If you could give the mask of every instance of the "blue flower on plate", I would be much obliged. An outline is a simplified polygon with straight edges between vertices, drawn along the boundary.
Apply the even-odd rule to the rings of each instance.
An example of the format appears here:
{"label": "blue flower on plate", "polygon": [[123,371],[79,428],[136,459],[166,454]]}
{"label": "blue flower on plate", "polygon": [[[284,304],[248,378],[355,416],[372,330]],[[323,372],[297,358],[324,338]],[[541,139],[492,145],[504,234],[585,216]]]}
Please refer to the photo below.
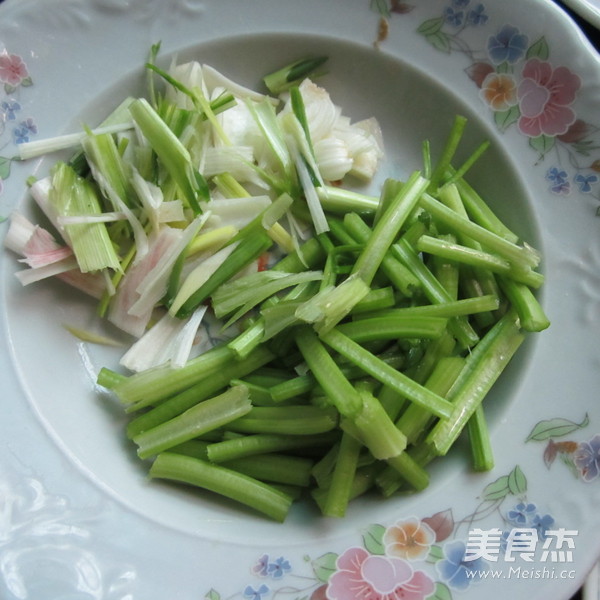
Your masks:
{"label": "blue flower on plate", "polygon": [[578,173],[574,178],[574,182],[578,185],[580,193],[590,193],[592,190],[592,184],[597,183],[599,179],[597,175],[593,174],[585,175]]}
{"label": "blue flower on plate", "polygon": [[579,443],[578,447],[574,454],[574,462],[584,481],[589,482],[594,480],[600,476],[600,435],[597,434],[589,441]]}
{"label": "blue flower on plate", "polygon": [[14,128],[13,132],[15,143],[18,144],[28,142],[30,141],[30,136],[39,132],[32,118],[28,118],[20,123],[19,126]]}
{"label": "blue flower on plate", "polygon": [[0,109],[4,116],[5,120],[16,120],[16,113],[21,109],[21,105],[17,101],[13,100],[3,101],[0,105]]}
{"label": "blue flower on plate", "polygon": [[524,527],[531,524],[537,514],[537,506],[532,503],[518,503],[513,509],[508,511],[507,518],[510,522],[519,527]]}
{"label": "blue flower on plate", "polygon": [[444,19],[450,26],[458,27],[462,25],[465,16],[464,11],[460,10],[456,10],[452,7],[446,7],[443,13]]}
{"label": "blue flower on plate", "polygon": [[443,549],[445,558],[436,563],[436,568],[441,578],[452,588],[460,590],[464,590],[468,588],[471,583],[478,582],[484,577],[483,573],[487,572],[487,562],[481,558],[465,561],[466,549],[466,544],[461,540],[456,540],[445,545]]}
{"label": "blue flower on plate", "polygon": [[488,16],[485,12],[485,6],[480,3],[469,11],[467,15],[467,22],[474,26],[484,25],[488,21]]}
{"label": "blue flower on plate", "polygon": [[268,564],[268,573],[272,578],[277,579],[283,577],[283,575],[291,570],[291,566],[288,560],[283,557],[281,557],[276,560]]}
{"label": "blue flower on plate", "polygon": [[520,32],[515,26],[505,25],[496,35],[489,38],[487,47],[490,58],[494,64],[500,64],[505,62],[513,64],[523,57],[527,49],[528,43],[528,37]]}
{"label": "blue flower on plate", "polygon": [[456,8],[463,8],[467,7],[470,3],[471,0],[452,0],[452,6]]}
{"label": "blue flower on plate", "polygon": [[560,194],[568,194],[570,190],[570,184],[567,173],[563,170],[556,167],[551,167],[546,173],[546,179],[551,182],[550,189],[553,193]]}
{"label": "blue flower on plate", "polygon": [[531,524],[533,528],[537,529],[538,533],[538,539],[545,539],[547,531],[553,527],[555,522],[554,518],[551,515],[547,514],[546,515],[536,514]]}
{"label": "blue flower on plate", "polygon": [[262,584],[257,590],[251,586],[247,586],[244,590],[243,595],[250,600],[261,600],[266,594],[270,593],[270,589],[266,585]]}

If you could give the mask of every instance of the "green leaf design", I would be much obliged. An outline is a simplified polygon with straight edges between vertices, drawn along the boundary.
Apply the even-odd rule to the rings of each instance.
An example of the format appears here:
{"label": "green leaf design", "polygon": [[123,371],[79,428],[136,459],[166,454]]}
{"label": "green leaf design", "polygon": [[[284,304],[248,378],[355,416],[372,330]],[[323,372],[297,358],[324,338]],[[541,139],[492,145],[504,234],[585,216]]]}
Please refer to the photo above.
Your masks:
{"label": "green leaf design", "polygon": [[527,49],[526,56],[527,59],[538,58],[542,60],[548,60],[550,52],[548,44],[544,36],[542,36]]}
{"label": "green leaf design", "polygon": [[425,36],[426,40],[436,49],[440,51],[445,52],[449,54],[451,51],[450,39],[448,35],[441,31],[439,32]]}
{"label": "green leaf design", "polygon": [[211,589],[205,596],[205,600],[220,600],[221,596],[220,595],[215,589]]}
{"label": "green leaf design", "polygon": [[10,176],[11,162],[10,158],[0,156],[0,179],[5,180]]}
{"label": "green leaf design", "polygon": [[452,594],[449,588],[443,583],[437,582],[434,591],[433,595],[429,596],[427,600],[452,600]]}
{"label": "green leaf design", "polygon": [[387,0],[371,0],[371,10],[385,17],[390,17],[391,13],[388,5]]}
{"label": "green leaf design", "polygon": [[444,553],[442,547],[438,545],[432,545],[429,553],[426,559],[427,563],[435,563],[444,558]]}
{"label": "green leaf design", "polygon": [[495,481],[487,485],[483,492],[482,496],[484,500],[488,500],[492,501],[502,499],[507,496],[510,492],[509,485],[509,476],[504,475],[506,476],[502,476]]}
{"label": "green leaf design", "polygon": [[421,34],[427,37],[436,34],[441,30],[444,23],[444,17],[435,18],[424,21],[417,29],[417,33]]}
{"label": "green leaf design", "polygon": [[553,438],[563,437],[585,427],[589,424],[589,417],[587,413],[580,424],[563,418],[557,418],[538,422],[527,437],[526,442],[531,441],[544,441]]}
{"label": "green leaf design", "polygon": [[520,495],[524,494],[527,490],[527,481],[525,476],[519,466],[517,465],[509,475],[508,478],[508,487],[510,492],[514,495]]}
{"label": "green leaf design", "polygon": [[312,562],[313,571],[318,580],[324,583],[326,583],[336,570],[336,564],[338,556],[336,553],[330,552],[319,557]]}
{"label": "green leaf design", "polygon": [[496,67],[496,72],[502,74],[506,74],[511,73],[513,72],[513,68],[509,62],[505,61],[501,63]]}
{"label": "green leaf design", "polygon": [[369,527],[363,536],[364,547],[372,554],[381,555],[385,554],[385,547],[383,543],[383,538],[386,528],[378,523]]}
{"label": "green leaf design", "polygon": [[21,86],[25,87],[29,87],[33,85],[33,80],[30,78],[32,77],[27,77],[23,79],[22,79],[20,83]]}
{"label": "green leaf design", "polygon": [[555,143],[555,138],[551,136],[543,135],[534,138],[530,138],[529,143],[530,147],[537,151],[542,158],[554,147]]}
{"label": "green leaf design", "polygon": [[520,115],[520,108],[516,105],[505,111],[498,111],[494,113],[494,120],[497,126],[500,131],[505,131],[509,126],[513,124],[519,119]]}

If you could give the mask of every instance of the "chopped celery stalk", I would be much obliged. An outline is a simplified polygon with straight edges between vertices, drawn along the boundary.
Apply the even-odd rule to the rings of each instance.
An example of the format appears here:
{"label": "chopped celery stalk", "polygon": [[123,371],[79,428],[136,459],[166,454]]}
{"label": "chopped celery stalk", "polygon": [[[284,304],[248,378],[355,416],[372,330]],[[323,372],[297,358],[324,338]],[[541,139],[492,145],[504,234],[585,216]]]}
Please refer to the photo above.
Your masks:
{"label": "chopped celery stalk", "polygon": [[265,482],[286,484],[308,488],[311,482],[311,472],[313,461],[307,458],[273,453],[254,456],[244,457],[221,463],[225,467]]}
{"label": "chopped celery stalk", "polygon": [[422,235],[415,246],[417,250],[470,266],[486,269],[494,273],[505,275],[519,282],[530,286],[539,287],[544,279],[530,269],[514,269],[509,261],[489,253],[453,243],[427,235]]}
{"label": "chopped celery stalk", "polygon": [[[102,270],[108,268],[118,271],[122,270],[120,262],[110,238],[108,231],[104,223],[82,223],[84,224],[65,225],[63,231],[68,242],[74,253],[81,272],[85,273]],[[52,179],[52,186],[49,193],[49,200],[54,210],[58,216],[87,215],[99,215],[101,211],[100,201],[92,184],[76,175],[73,169],[65,163],[58,163],[53,170]]]}
{"label": "chopped celery stalk", "polygon": [[370,375],[382,383],[396,389],[410,400],[422,406],[437,416],[448,417],[453,413],[453,406],[446,400],[413,381],[401,372],[391,367],[382,360],[337,330],[333,329],[321,336],[322,341],[358,366]]}
{"label": "chopped celery stalk", "polygon": [[471,219],[481,226],[512,243],[517,243],[519,238],[503,223],[484,201],[478,193],[464,180],[460,179],[456,183],[459,193],[465,207]]}
{"label": "chopped celery stalk", "polygon": [[234,500],[265,514],[276,521],[283,521],[287,515],[292,502],[292,497],[271,486],[252,478],[221,466],[211,464],[192,457],[166,452],[160,454],[153,463],[149,471],[150,477],[176,481],[205,489]]}
{"label": "chopped celery stalk", "polygon": [[452,159],[456,151],[463,134],[467,121],[465,117],[458,114],[455,118],[441,155],[432,173],[429,189],[434,192],[436,191],[451,164]]}
{"label": "chopped celery stalk", "polygon": [[439,318],[449,318],[460,316],[470,315],[482,312],[497,310],[500,304],[498,296],[494,295],[484,295],[471,298],[467,298],[435,304],[416,305],[407,307],[384,309],[379,310],[372,313],[367,312],[359,317],[364,318],[379,316],[380,318],[397,316],[400,317],[411,318],[427,316]]}
{"label": "chopped celery stalk", "polygon": [[[431,302],[437,304],[443,304],[452,301],[452,298],[419,257],[416,251],[408,241],[404,239],[400,239],[392,248],[400,260],[410,269],[414,276],[418,278],[424,293]],[[453,333],[464,347],[470,347],[478,343],[479,337],[467,320],[463,316],[453,317],[449,325]]]}
{"label": "chopped celery stalk", "polygon": [[430,213],[434,218],[455,231],[466,235],[479,242],[485,248],[510,262],[515,266],[529,267],[534,268],[539,264],[540,255],[529,247],[519,246],[515,243],[508,240],[458,214],[428,194],[423,194],[420,199],[421,206]]}
{"label": "chopped celery stalk", "polygon": [[[370,465],[357,469],[354,478],[351,482],[351,487],[349,495],[349,500],[352,500],[368,492],[375,485],[375,475],[378,470]],[[312,490],[312,497],[319,507],[324,511],[328,493],[328,489],[319,488]]]}
{"label": "chopped celery stalk", "polygon": [[310,75],[324,63],[325,63],[328,57],[322,56],[312,58],[300,59],[265,76],[263,80],[268,90],[273,94],[278,95],[293,86],[297,84]]}
{"label": "chopped celery stalk", "polygon": [[344,517],[351,498],[352,485],[357,469],[360,451],[362,446],[360,442],[344,431],[340,442],[332,475],[325,502],[322,511],[325,516],[338,517]]}
{"label": "chopped celery stalk", "polygon": [[149,405],[171,396],[193,385],[207,376],[227,365],[232,359],[234,355],[226,346],[215,346],[215,347],[196,358],[189,361],[183,368],[175,370],[169,366],[161,367],[129,376],[119,385],[114,390],[119,399],[125,404],[134,404],[143,401]]}
{"label": "chopped celery stalk", "polygon": [[338,439],[340,435],[336,432],[328,432],[323,434],[300,436],[295,436],[271,434],[258,434],[241,436],[209,444],[207,450],[209,461],[216,463],[222,463],[243,457],[260,455],[271,452],[282,452],[310,448],[328,447]]}
{"label": "chopped celery stalk", "polygon": [[[391,249],[383,258],[381,264],[381,269],[392,285],[405,296],[410,297],[413,295],[413,291],[417,289],[421,286],[420,280],[401,262],[394,255],[393,257]],[[366,243],[372,235],[372,230],[362,219],[357,213],[348,213],[344,219],[344,224],[352,236],[361,243]]]}
{"label": "chopped celery stalk", "polygon": [[320,341],[316,334],[309,327],[301,327],[296,333],[295,339],[300,351],[314,376],[325,392],[329,400],[337,409],[341,415],[352,418],[359,414],[362,409],[362,399],[352,385],[344,375],[335,361]]}
{"label": "chopped celery stalk", "polygon": [[479,145],[476,149],[449,178],[444,181],[444,185],[454,183],[464,176],[466,173],[473,165],[485,152],[490,147],[490,143],[487,139]]}
{"label": "chopped celery stalk", "polygon": [[244,416],[229,424],[228,430],[242,433],[257,434],[261,433],[268,434],[291,435],[312,435],[332,431],[337,425],[337,414],[334,409],[321,409],[316,406],[302,406],[254,407]]}
{"label": "chopped celery stalk", "polygon": [[137,99],[129,105],[131,113],[136,123],[148,141],[181,191],[185,200],[196,214],[200,213],[198,185],[194,174],[190,156],[188,151],[148,102],[144,99]]}
{"label": "chopped celery stalk", "polygon": [[315,330],[321,333],[328,331],[348,314],[349,314],[356,304],[366,297],[370,290],[369,286],[359,277],[352,275],[335,287],[331,286],[322,290],[314,296],[299,306],[295,314],[299,319],[308,323],[314,324]]}
{"label": "chopped celery stalk", "polygon": [[395,340],[400,338],[431,339],[439,338],[446,329],[447,319],[436,317],[417,317],[411,316],[407,318],[400,316],[392,317],[388,316],[374,317],[338,325],[337,330],[356,342],[363,343],[383,339]]}
{"label": "chopped celery stalk", "polygon": [[400,474],[401,477],[415,489],[418,491],[424,490],[429,484],[429,474],[412,458],[408,452],[405,452],[397,456],[388,459],[388,465]]}
{"label": "chopped celery stalk", "polygon": [[362,402],[362,408],[359,414],[352,418],[342,419],[341,424],[342,429],[360,441],[376,459],[387,460],[400,454],[405,450],[407,444],[406,437],[396,426],[385,411],[378,399],[362,388],[359,392]]}
{"label": "chopped celery stalk", "polygon": [[393,288],[389,287],[383,287],[385,288],[373,289],[360,301],[355,305],[351,311],[353,316],[364,313],[369,313],[373,311],[380,311],[384,309],[388,309],[394,306],[396,301]]}
{"label": "chopped celery stalk", "polygon": [[550,326],[550,322],[541,305],[530,289],[522,283],[517,282],[505,277],[500,277],[499,282],[501,287],[519,316],[520,324],[525,331],[534,332],[538,332],[542,331]]}
{"label": "chopped celery stalk", "polygon": [[[464,366],[464,358],[457,356],[447,356],[439,359],[432,372],[424,385],[428,389],[434,392],[442,397],[446,397],[451,387]],[[416,404],[410,404],[396,422],[396,426],[406,435],[407,439],[410,444],[416,444],[433,420],[431,413]]]}
{"label": "chopped celery stalk", "polygon": [[388,250],[393,243],[400,229],[412,210],[416,205],[429,182],[418,173],[414,172],[405,185],[401,187],[400,192],[391,200],[383,218],[379,220],[355,265],[352,273],[357,273],[363,281],[370,285]]}
{"label": "chopped celery stalk", "polygon": [[263,319],[258,319],[258,320],[232,340],[227,343],[228,347],[233,350],[238,358],[245,358],[259,345],[266,339],[265,334],[265,323]]}
{"label": "chopped celery stalk", "polygon": [[97,384],[102,387],[113,390],[118,383],[124,381],[127,377],[110,369],[104,367],[99,370],[97,380]]}
{"label": "chopped celery stalk", "polygon": [[479,471],[490,471],[494,466],[494,457],[486,419],[485,416],[483,406],[480,404],[468,421],[467,426],[474,470]]}
{"label": "chopped celery stalk", "polygon": [[147,430],[133,438],[133,442],[138,446],[138,456],[144,459],[182,443],[193,439],[232,422],[250,412],[252,408],[247,387],[238,385],[213,398],[200,402],[174,418],[154,428]]}
{"label": "chopped celery stalk", "polygon": [[478,346],[470,356],[464,380],[459,379],[461,385],[452,389],[450,393],[453,409],[450,417],[439,422],[427,437],[427,442],[438,454],[443,455],[447,453],[466,425],[470,417],[481,403],[486,394],[505,368],[524,339],[514,314],[509,312],[487,333],[482,343],[482,350],[478,351]]}
{"label": "chopped celery stalk", "polygon": [[[271,361],[274,356],[269,350],[264,347],[260,347],[245,359],[232,361],[226,369],[214,370],[195,384],[161,402],[155,403],[154,408],[137,416],[128,423],[127,430],[128,437],[132,438],[141,433],[157,426],[179,415],[199,402],[208,398],[227,387],[231,381],[245,376]],[[133,406],[133,410],[153,405],[146,400],[144,400]]]}

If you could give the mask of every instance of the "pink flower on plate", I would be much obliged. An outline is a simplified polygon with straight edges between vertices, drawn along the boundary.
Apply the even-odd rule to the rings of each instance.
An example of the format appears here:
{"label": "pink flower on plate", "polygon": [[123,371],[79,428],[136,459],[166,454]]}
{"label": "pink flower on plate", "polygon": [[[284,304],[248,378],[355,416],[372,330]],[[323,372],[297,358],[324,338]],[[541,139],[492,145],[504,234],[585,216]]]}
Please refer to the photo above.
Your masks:
{"label": "pink flower on plate", "polygon": [[327,590],[327,597],[331,600],[423,600],[433,593],[435,587],[433,581],[422,571],[414,571],[410,564],[404,559],[371,554],[362,548],[350,548],[339,557],[336,563],[337,570],[329,579]]}
{"label": "pink flower on plate", "polygon": [[576,115],[570,106],[574,101],[576,94],[581,85],[581,79],[567,68],[562,66],[555,68],[548,62],[535,58],[528,61],[525,65],[522,72],[522,80],[518,88],[518,98],[521,115],[519,119],[518,126],[521,132],[530,137],[536,137],[544,134],[549,136],[564,135],[576,119]]}
{"label": "pink flower on plate", "polygon": [[22,81],[26,79],[29,75],[26,64],[19,55],[4,53],[0,55],[0,82],[8,84],[14,87],[18,86]]}

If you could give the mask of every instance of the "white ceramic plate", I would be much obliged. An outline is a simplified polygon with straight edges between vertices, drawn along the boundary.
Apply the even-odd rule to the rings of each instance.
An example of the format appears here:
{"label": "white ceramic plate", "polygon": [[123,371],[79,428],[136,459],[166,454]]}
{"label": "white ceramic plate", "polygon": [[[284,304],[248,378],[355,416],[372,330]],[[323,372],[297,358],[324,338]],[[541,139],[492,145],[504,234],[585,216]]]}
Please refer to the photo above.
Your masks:
{"label": "white ceramic plate", "polygon": [[[600,437],[598,315],[600,308],[600,115],[600,60],[558,8],[543,0],[480,2],[465,0],[302,0],[7,0],[0,8],[0,214],[27,203],[25,178],[46,171],[48,161],[20,164],[11,159],[17,142],[76,130],[83,122],[94,126],[124,94],[143,92],[142,66],[152,43],[162,40],[162,54],[199,59],[254,87],[268,71],[302,55],[324,53],[331,58],[324,84],[352,118],[375,115],[383,125],[388,159],[381,175],[402,176],[419,165],[422,139],[439,148],[457,111],[471,119],[465,147],[488,137],[495,143],[473,173],[473,182],[510,226],[543,251],[546,277],[542,300],[553,326],[530,338],[487,402],[497,466],[486,474],[473,474],[461,449],[431,467],[432,484],[425,493],[382,501],[372,498],[357,501],[343,521],[323,520],[309,507],[297,506],[284,525],[276,524],[217,499],[149,481],[123,434],[124,415],[93,385],[98,369],[116,358],[75,340],[61,327],[64,322],[86,326],[94,320],[90,304],[56,284],[21,288],[13,275],[18,266],[12,255],[2,259],[2,328],[0,384],[0,597],[7,599],[250,599],[420,599],[432,590],[436,599],[465,598],[566,599],[579,587],[600,553]],[[487,562],[464,563],[465,545],[475,527],[487,533]],[[533,543],[528,552],[506,553],[507,538],[520,530]],[[400,541],[410,532],[420,545],[405,547]],[[472,580],[467,567],[483,570]]]}
{"label": "white ceramic plate", "polygon": [[565,0],[565,4],[571,8],[580,16],[586,20],[596,28],[600,28],[600,2],[597,0]]}

